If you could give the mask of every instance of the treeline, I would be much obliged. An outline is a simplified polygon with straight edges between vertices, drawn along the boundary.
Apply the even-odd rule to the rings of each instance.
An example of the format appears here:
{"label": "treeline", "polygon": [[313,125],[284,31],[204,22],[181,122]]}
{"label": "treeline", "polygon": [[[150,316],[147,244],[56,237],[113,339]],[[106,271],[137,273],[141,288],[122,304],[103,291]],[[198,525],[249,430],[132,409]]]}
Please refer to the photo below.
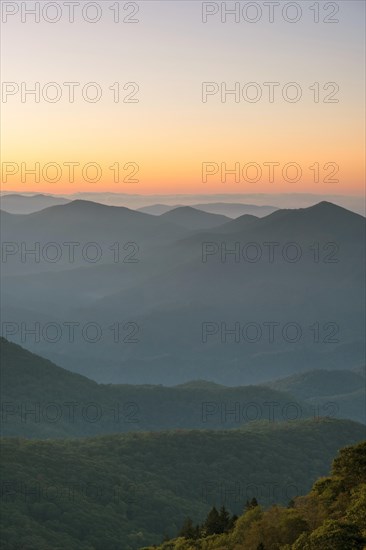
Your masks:
{"label": "treeline", "polygon": [[[179,537],[196,540],[202,537],[206,537],[211,535],[227,533],[233,529],[238,518],[236,514],[231,515],[223,504],[218,511],[215,505],[212,507],[205,520],[202,524],[194,526],[192,519],[189,517],[186,518],[179,533]],[[250,510],[258,506],[257,498],[253,497],[251,501],[247,501],[245,509]]]}
{"label": "treeline", "polygon": [[289,503],[288,507],[273,506],[265,510],[255,501],[248,503],[244,512],[239,518],[230,517],[229,513],[223,508],[219,512],[213,508],[202,525],[194,527],[190,518],[186,520],[178,538],[164,543],[158,547],[150,547],[143,550],[155,548],[162,550],[364,550],[366,546],[366,442],[342,449],[333,463],[332,475],[318,480],[306,496],[298,497]]}
{"label": "treeline", "polygon": [[186,519],[178,535],[187,539],[198,539],[203,536],[225,533],[231,531],[238,517],[235,513],[232,517],[224,505],[218,511],[216,507],[212,507],[205,520],[201,525],[197,524],[195,527],[192,520],[189,516]]}

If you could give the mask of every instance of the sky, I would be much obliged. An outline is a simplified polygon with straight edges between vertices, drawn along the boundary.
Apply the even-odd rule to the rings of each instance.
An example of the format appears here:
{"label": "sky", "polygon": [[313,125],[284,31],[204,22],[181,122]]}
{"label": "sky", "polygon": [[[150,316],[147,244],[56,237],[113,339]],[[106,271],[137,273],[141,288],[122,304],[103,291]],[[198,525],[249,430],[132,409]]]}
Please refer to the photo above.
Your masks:
{"label": "sky", "polygon": [[[365,5],[363,1],[317,2],[272,2],[274,13],[271,23],[268,2],[239,2],[237,16],[224,13],[236,3],[185,1],[87,2],[81,1],[74,3],[74,22],[70,22],[68,2],[39,2],[40,21],[25,11],[34,8],[37,2],[2,2],[2,118],[2,189],[9,191],[32,191],[62,194],[81,192],[105,192],[146,194],[309,193],[325,195],[363,195],[364,184]],[[40,89],[39,98],[25,92],[36,87]],[[73,103],[70,98],[71,83],[75,83]]]}

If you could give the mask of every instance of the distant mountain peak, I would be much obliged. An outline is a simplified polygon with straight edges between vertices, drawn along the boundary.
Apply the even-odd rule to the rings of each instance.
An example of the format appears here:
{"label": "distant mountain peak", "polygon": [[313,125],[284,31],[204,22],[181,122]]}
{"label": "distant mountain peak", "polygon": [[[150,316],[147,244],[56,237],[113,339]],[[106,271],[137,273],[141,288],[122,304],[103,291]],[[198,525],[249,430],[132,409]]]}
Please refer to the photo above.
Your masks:
{"label": "distant mountain peak", "polygon": [[183,206],[178,206],[173,208],[167,212],[162,214],[161,213],[161,217],[167,217],[174,214],[186,214],[184,213],[191,214],[206,214],[210,215],[211,214],[202,211],[194,207],[186,205],[181,205]]}
{"label": "distant mountain peak", "polygon": [[62,211],[82,210],[85,212],[91,211],[100,212],[104,211],[117,212],[121,213],[123,212],[127,212],[135,214],[138,216],[143,216],[144,214],[131,209],[124,206],[120,206],[108,205],[89,200],[80,199],[76,199],[67,203],[63,205],[57,205],[51,208],[63,209]]}
{"label": "distant mountain peak", "polygon": [[158,216],[162,219],[182,225],[188,229],[205,229],[220,226],[231,220],[229,218],[220,214],[209,213],[190,206],[180,206],[166,212]]}
{"label": "distant mountain peak", "polygon": [[179,384],[175,386],[176,388],[185,389],[221,389],[226,388],[226,386],[214,382],[201,379],[197,379],[199,380],[193,380],[185,383]]}
{"label": "distant mountain peak", "polygon": [[315,205],[308,207],[307,210],[326,210],[337,211],[342,210],[346,211],[347,209],[344,208],[333,203],[329,201],[320,201],[320,202],[315,204]]}

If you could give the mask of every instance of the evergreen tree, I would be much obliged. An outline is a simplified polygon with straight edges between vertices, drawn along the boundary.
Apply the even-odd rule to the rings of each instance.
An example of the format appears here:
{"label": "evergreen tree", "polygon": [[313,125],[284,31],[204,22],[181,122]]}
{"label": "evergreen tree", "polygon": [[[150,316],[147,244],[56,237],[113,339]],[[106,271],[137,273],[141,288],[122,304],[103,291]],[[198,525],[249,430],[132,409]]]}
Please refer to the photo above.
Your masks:
{"label": "evergreen tree", "polygon": [[194,530],[195,536],[194,534],[194,539],[199,539],[201,535],[202,530],[202,526],[196,525],[195,529]]}
{"label": "evergreen tree", "polygon": [[220,508],[219,517],[219,533],[224,533],[229,531],[230,523],[230,515],[224,505]]}
{"label": "evergreen tree", "polygon": [[204,530],[206,534],[207,535],[211,535],[216,534],[220,532],[220,516],[215,506],[210,510],[210,511],[208,515],[204,524]]}
{"label": "evergreen tree", "polygon": [[256,498],[254,497],[250,500],[252,501],[247,500],[245,506],[245,510],[247,511],[252,509],[258,506],[258,502]]}
{"label": "evergreen tree", "polygon": [[250,508],[254,508],[258,506],[258,502],[256,498],[254,497],[253,497],[250,502]]}
{"label": "evergreen tree", "polygon": [[183,537],[187,539],[194,539],[196,536],[196,531],[193,525],[193,523],[190,517],[187,517],[184,522],[182,527],[179,532],[179,537]]}
{"label": "evergreen tree", "polygon": [[238,518],[238,517],[235,513],[230,519],[229,526],[228,530],[231,531],[233,529]]}

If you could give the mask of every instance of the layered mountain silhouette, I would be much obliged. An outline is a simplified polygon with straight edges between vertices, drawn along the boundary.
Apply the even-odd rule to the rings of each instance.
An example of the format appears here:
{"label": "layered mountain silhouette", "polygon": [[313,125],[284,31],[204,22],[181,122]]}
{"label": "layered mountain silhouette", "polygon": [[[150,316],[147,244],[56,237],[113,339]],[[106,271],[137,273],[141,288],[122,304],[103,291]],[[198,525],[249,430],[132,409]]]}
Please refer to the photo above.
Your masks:
{"label": "layered mountain silhouette", "polygon": [[[202,523],[212,506],[226,505],[232,513],[239,514],[254,494],[263,507],[279,502],[293,516],[291,497],[307,493],[315,479],[328,473],[331,460],[341,447],[359,442],[365,434],[364,301],[365,259],[365,218],[328,202],[297,210],[246,211],[234,219],[222,214],[183,206],[154,214],[78,200],[24,214],[2,211],[2,281],[0,358],[1,364],[2,477],[16,498],[7,499],[3,508],[5,545],[76,549],[127,547],[136,550],[144,544],[160,544],[163,535],[175,536],[187,515]],[[314,487],[322,487],[329,503],[329,482],[323,479]],[[102,491],[89,493],[90,483]],[[55,488],[63,498],[51,498]]]}
{"label": "layered mountain silhouette", "polygon": [[48,195],[39,194],[31,195],[13,194],[9,193],[0,196],[0,208],[7,212],[15,214],[28,214],[53,206],[66,204],[71,201],[65,198]]}
{"label": "layered mountain silhouette", "polygon": [[179,225],[191,230],[202,229],[209,229],[223,224],[229,221],[229,217],[216,214],[207,213],[191,207],[186,206],[176,208],[160,215],[160,219]]}
{"label": "layered mountain silhouette", "polygon": [[[209,213],[214,214],[223,215],[230,218],[235,218],[246,214],[261,217],[268,215],[279,208],[272,206],[261,206],[248,204],[232,203],[223,203],[215,202],[213,203],[200,203],[192,205],[193,208]],[[163,204],[155,204],[147,206],[138,209],[139,211],[154,215],[160,215],[182,206],[183,205],[175,205],[175,206]]]}
{"label": "layered mountain silhouette", "polygon": [[[348,370],[363,365],[364,218],[345,209],[326,202],[304,209],[276,211],[262,218],[246,215],[230,221],[189,208],[180,208],[157,217],[121,207],[111,207],[87,201],[75,201],[23,216],[8,214],[3,219],[3,242],[25,243],[31,250],[35,243],[57,242],[63,252],[60,261],[50,262],[41,257],[37,263],[31,255],[22,263],[20,254],[10,254],[1,266],[7,291],[2,297],[2,319],[13,324],[14,334],[2,333],[11,339],[67,368],[104,383],[160,384],[175,385],[199,378],[226,385],[257,384],[313,369]],[[66,322],[79,323],[74,341],[70,343],[64,327],[60,338],[51,342],[41,335],[37,343],[32,335],[23,334],[21,322],[27,330],[37,322],[43,327],[52,321],[63,327]],[[80,252],[84,243],[96,242],[103,252],[97,262],[87,262]],[[102,337],[93,344],[81,336],[83,326],[91,322],[101,325]],[[73,264],[67,258],[63,242],[79,242]],[[283,335],[288,323],[295,323],[300,335],[296,343]],[[122,329],[129,323],[135,323],[137,341],[129,344],[124,341],[129,329]],[[242,337],[251,322],[257,332],[256,341]],[[111,326],[118,322],[122,328],[121,341],[116,344]],[[122,253],[115,262],[115,243],[120,243]],[[273,339],[268,336],[271,322],[275,331]],[[124,245],[132,242],[136,245],[124,250]],[[239,337],[232,332],[239,325]],[[125,261],[127,256],[138,261]]]}

